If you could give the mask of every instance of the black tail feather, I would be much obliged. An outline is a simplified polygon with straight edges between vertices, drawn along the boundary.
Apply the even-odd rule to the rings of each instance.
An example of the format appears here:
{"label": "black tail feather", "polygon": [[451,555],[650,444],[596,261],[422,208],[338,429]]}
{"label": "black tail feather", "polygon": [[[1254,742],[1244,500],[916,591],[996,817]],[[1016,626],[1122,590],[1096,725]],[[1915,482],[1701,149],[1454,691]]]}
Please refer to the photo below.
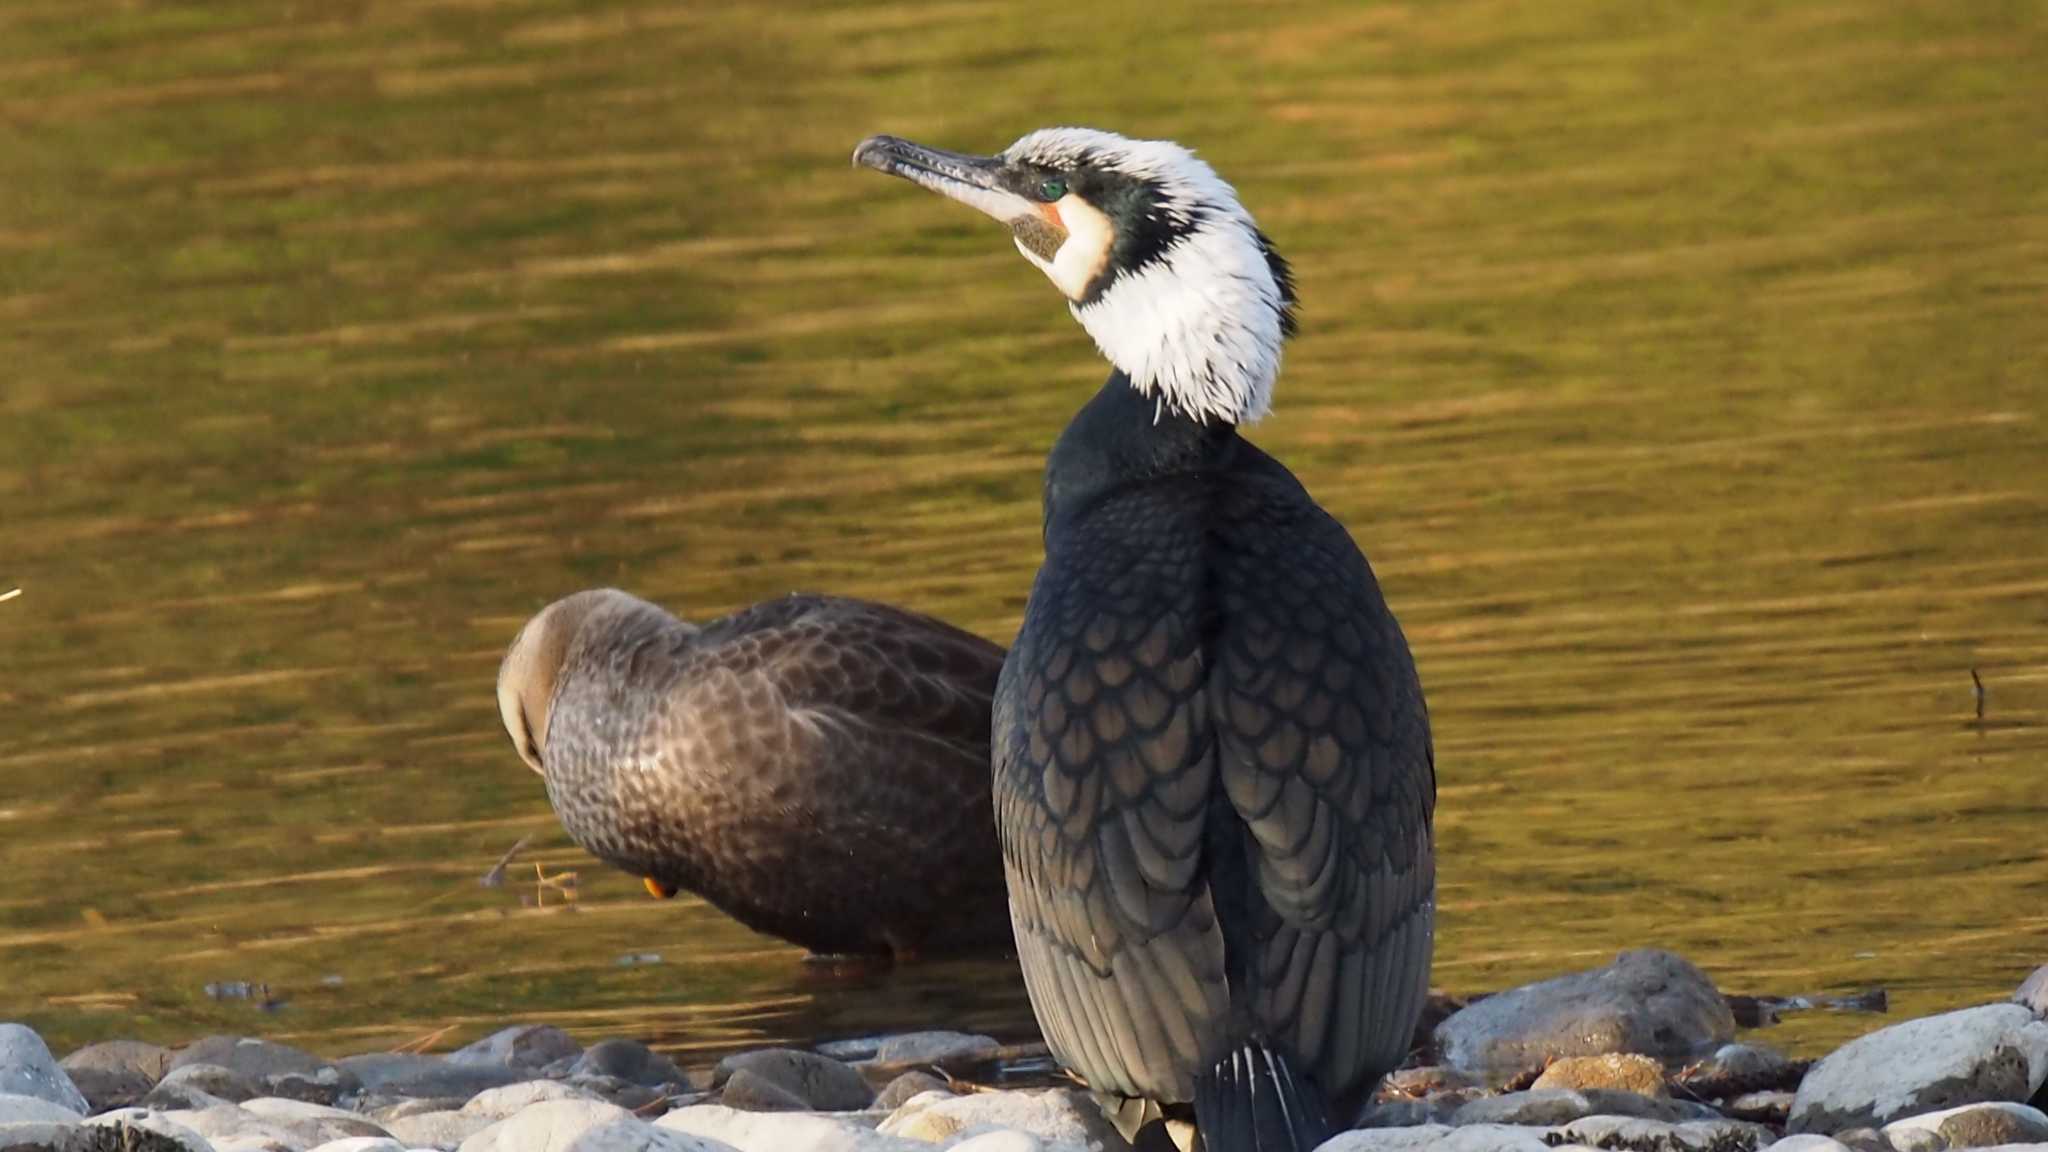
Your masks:
{"label": "black tail feather", "polygon": [[1296,1075],[1284,1056],[1254,1041],[1227,1054],[1207,1073],[1197,1078],[1195,1097],[1196,1124],[1203,1152],[1311,1152],[1333,1135],[1322,1091],[1310,1080]]}

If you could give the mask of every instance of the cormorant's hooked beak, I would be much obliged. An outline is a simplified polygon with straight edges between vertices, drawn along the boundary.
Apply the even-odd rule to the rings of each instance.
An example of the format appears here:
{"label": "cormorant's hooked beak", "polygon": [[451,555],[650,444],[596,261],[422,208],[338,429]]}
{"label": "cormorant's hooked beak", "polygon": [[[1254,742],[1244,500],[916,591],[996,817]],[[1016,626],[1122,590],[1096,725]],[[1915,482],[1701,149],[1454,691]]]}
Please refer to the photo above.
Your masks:
{"label": "cormorant's hooked beak", "polygon": [[893,136],[877,135],[862,141],[853,154],[853,164],[900,177],[976,209],[1001,222],[1014,225],[1020,218],[1039,216],[1037,206],[1027,198],[1002,186],[1004,163],[1001,157],[976,156],[929,148]]}

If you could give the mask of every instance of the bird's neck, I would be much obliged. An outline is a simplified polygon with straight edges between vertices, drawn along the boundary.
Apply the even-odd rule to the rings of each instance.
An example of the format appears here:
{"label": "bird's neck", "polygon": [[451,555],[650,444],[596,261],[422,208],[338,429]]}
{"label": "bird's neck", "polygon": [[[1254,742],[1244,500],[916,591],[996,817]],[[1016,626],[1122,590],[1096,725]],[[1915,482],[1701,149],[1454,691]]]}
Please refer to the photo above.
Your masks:
{"label": "bird's neck", "polygon": [[1045,491],[1046,524],[1091,505],[1097,497],[1121,487],[1174,476],[1199,474],[1225,467],[1242,444],[1236,424],[1218,419],[1198,420],[1161,402],[1159,396],[1142,393],[1120,369],[1072,419],[1048,458]]}

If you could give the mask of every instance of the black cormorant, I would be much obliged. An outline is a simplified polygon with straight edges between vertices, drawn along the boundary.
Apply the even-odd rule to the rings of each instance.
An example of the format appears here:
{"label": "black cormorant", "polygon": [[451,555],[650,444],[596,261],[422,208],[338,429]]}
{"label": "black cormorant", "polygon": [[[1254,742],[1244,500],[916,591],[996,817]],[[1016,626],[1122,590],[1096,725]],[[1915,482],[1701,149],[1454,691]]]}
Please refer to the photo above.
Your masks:
{"label": "black cormorant", "polygon": [[502,662],[498,683],[500,715],[522,759],[542,777],[564,829],[588,852],[643,879],[656,895],[691,890],[744,924],[823,954],[1004,952],[1011,946],[999,849],[990,820],[990,707],[1004,650],[933,618],[858,600],[800,594],[768,601],[698,628],[619,590],[579,592],[549,605],[524,626]]}
{"label": "black cormorant", "polygon": [[1100,1091],[1173,1105],[1189,1101],[1209,1152],[1312,1148],[1351,1114],[1384,1074],[1403,1060],[1426,993],[1432,947],[1434,759],[1425,703],[1407,643],[1358,547],[1284,467],[1239,434],[1266,411],[1296,304],[1288,269],[1225,181],[1180,145],[1065,127],[1032,132],[991,158],[944,152],[881,135],[861,143],[854,160],[969,204],[1009,226],[1020,252],[1052,280],[1116,370],[1058,438],[1044,478],[1045,557],[997,691],[994,722],[995,798],[1017,944],[1032,1004],[1055,1055]]}

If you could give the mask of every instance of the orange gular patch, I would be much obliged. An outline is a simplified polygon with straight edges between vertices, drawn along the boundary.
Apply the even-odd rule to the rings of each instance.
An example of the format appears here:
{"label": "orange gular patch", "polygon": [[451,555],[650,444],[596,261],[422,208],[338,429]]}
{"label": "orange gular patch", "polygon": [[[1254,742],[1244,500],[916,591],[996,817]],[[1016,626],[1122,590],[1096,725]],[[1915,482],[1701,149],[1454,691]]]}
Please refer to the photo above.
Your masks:
{"label": "orange gular patch", "polygon": [[1042,203],[1037,206],[1042,217],[1054,228],[1062,232],[1068,231],[1060,212],[1057,203]]}

